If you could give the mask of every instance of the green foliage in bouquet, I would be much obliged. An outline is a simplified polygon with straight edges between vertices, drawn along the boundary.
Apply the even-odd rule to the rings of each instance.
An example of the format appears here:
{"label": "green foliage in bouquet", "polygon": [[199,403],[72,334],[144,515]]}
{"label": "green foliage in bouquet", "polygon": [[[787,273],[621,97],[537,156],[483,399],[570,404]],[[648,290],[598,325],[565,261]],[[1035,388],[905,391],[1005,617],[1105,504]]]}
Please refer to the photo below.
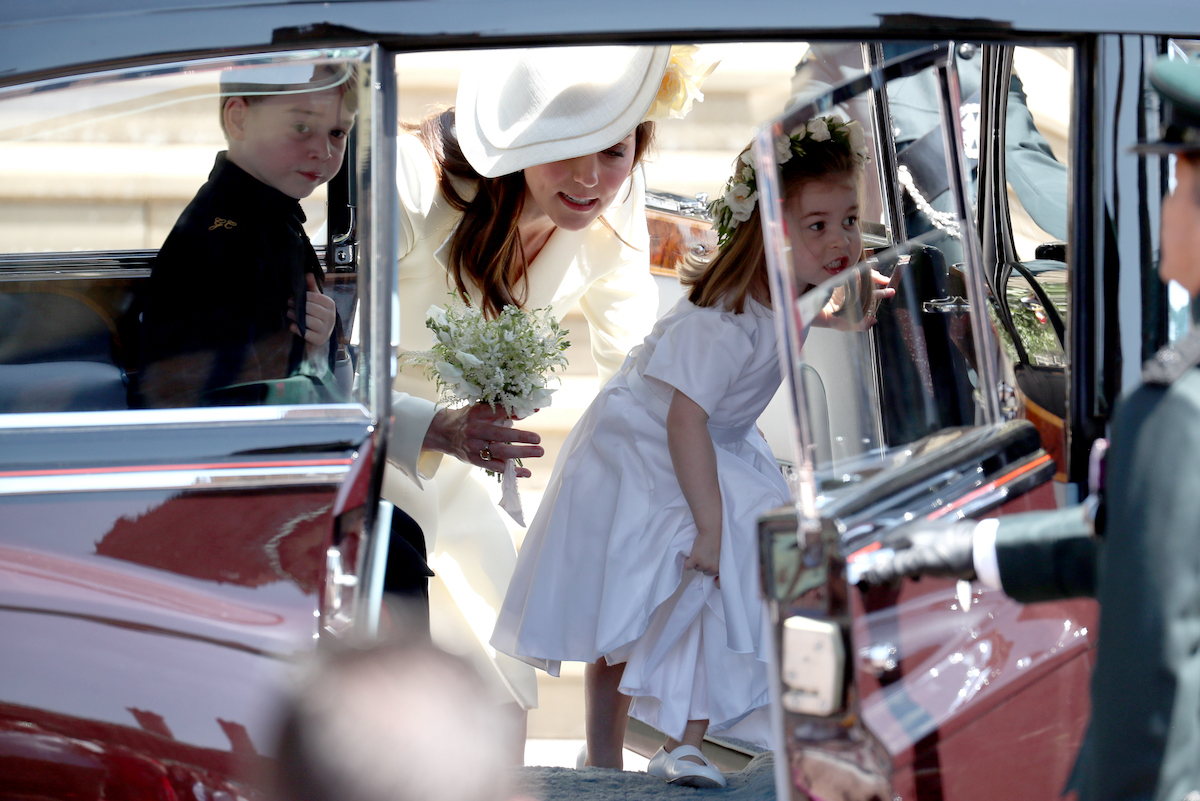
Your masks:
{"label": "green foliage in bouquet", "polygon": [[512,417],[521,418],[550,405],[553,388],[548,386],[552,373],[563,370],[568,365],[564,352],[569,345],[563,330],[548,309],[525,311],[514,305],[507,306],[496,318],[487,319],[479,309],[456,300],[444,308],[432,306],[427,313],[426,326],[434,333],[435,343],[429,351],[407,354],[407,362],[423,365],[436,381],[442,400],[452,405],[482,402],[494,407],[500,404]]}

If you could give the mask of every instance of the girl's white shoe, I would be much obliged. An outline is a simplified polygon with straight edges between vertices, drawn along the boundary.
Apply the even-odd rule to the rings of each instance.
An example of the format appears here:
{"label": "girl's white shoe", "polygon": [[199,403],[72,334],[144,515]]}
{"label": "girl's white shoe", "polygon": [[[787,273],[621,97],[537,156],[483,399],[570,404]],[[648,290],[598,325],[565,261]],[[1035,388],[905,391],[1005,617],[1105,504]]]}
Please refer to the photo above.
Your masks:
{"label": "girl's white shoe", "polygon": [[[648,764],[647,770],[649,774],[662,778],[672,784],[691,787],[712,789],[726,787],[726,781],[722,773],[697,748],[686,745],[679,745],[670,754],[662,747],[657,751]],[[703,759],[703,765],[681,758],[688,756]]]}

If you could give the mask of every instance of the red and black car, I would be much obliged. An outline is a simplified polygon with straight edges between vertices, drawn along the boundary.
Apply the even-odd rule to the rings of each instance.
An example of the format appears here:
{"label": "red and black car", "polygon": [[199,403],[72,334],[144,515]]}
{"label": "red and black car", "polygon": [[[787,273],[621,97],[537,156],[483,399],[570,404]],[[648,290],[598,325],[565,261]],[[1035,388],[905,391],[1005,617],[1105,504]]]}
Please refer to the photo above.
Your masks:
{"label": "red and black car", "polygon": [[[70,0],[51,4],[8,3],[0,11],[0,528],[0,795],[37,799],[250,797],[258,761],[270,758],[270,703],[295,659],[329,639],[376,630],[391,507],[379,501],[395,357],[395,142],[398,108],[417,102],[395,65],[429,53],[431,75],[455,55],[489,48],[641,42],[715,42],[732,54],[793,54],[779,86],[746,71],[709,91],[708,122],[734,154],[757,128],[767,136],[812,113],[836,111],[862,120],[870,142],[866,267],[797,299],[777,227],[767,226],[778,308],[788,309],[782,417],[763,423],[795,487],[796,505],[761,522],[764,584],[778,631],[777,778],[780,797],[944,799],[1058,798],[1085,725],[1096,608],[1089,600],[1023,606],[977,586],[927,579],[865,594],[847,576],[895,523],[917,516],[996,514],[1065,504],[1087,493],[1087,455],[1116,399],[1136,385],[1142,360],[1190,326],[1190,308],[1156,280],[1159,204],[1171,178],[1169,161],[1126,152],[1158,119],[1146,69],[1162,51],[1188,59],[1200,38],[1200,20],[1167,3],[1020,6],[940,2],[574,4],[480,0],[99,3]],[[157,249],[219,150],[216,107],[221,73],[281,63],[354,64],[360,85],[359,115],[346,168],[306,210],[316,225],[325,219],[324,270],[345,327],[353,390],[349,403],[146,409],[137,406],[141,294]],[[652,214],[660,272],[707,239],[701,205],[663,195]],[[897,291],[868,330],[855,325],[868,268],[892,277]],[[833,305],[845,327],[805,328],[812,304]],[[696,147],[688,164],[729,162]]]}

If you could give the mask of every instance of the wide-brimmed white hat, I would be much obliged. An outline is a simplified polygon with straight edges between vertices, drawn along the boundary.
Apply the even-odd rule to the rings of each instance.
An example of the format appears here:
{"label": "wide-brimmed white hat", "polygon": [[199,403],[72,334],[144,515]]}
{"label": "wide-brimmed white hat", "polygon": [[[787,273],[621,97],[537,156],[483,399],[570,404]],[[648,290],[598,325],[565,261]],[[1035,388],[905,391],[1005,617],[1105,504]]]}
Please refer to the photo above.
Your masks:
{"label": "wide-brimmed white hat", "polygon": [[472,167],[484,177],[498,177],[532,166],[599,152],[625,138],[643,119],[658,95],[671,53],[670,46],[587,46],[502,51],[465,69],[458,87],[455,124],[460,147]]}

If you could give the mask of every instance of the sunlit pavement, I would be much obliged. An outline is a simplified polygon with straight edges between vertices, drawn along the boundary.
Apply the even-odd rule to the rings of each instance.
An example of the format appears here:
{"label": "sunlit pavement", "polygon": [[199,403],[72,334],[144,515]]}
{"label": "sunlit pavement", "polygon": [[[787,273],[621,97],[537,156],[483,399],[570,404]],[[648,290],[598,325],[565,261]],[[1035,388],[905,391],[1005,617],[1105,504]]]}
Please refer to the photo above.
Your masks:
{"label": "sunlit pavement", "polygon": [[[575,767],[577,755],[584,744],[584,740],[568,739],[530,739],[526,741],[525,762],[526,766]],[[624,771],[645,772],[649,760],[634,752],[627,749],[624,752]]]}

